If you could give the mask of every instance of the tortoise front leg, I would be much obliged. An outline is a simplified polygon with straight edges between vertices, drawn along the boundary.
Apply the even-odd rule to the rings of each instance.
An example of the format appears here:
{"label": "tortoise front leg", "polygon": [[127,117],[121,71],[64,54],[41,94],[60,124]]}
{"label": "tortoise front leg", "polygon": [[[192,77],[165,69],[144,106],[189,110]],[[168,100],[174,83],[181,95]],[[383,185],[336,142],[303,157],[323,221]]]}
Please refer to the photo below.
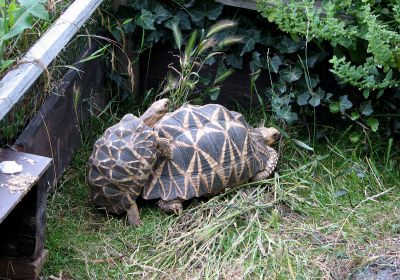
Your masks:
{"label": "tortoise front leg", "polygon": [[272,147],[267,146],[267,149],[269,153],[269,158],[266,165],[264,169],[255,174],[250,180],[253,181],[265,180],[266,179],[270,176],[275,169],[277,165],[279,157],[279,156],[275,149],[271,148]]}
{"label": "tortoise front leg", "polygon": [[131,207],[127,212],[128,223],[131,225],[136,226],[141,226],[143,223],[140,219],[139,211],[137,206],[136,202],[131,202]]}
{"label": "tortoise front leg", "polygon": [[163,156],[169,159],[171,159],[173,158],[173,154],[172,149],[171,140],[167,138],[161,138],[157,136],[157,147],[161,154]]}
{"label": "tortoise front leg", "polygon": [[160,199],[157,203],[160,209],[167,213],[172,213],[178,215],[180,215],[181,214],[183,210],[183,206],[182,204],[183,200],[179,198],[169,201],[167,201]]}

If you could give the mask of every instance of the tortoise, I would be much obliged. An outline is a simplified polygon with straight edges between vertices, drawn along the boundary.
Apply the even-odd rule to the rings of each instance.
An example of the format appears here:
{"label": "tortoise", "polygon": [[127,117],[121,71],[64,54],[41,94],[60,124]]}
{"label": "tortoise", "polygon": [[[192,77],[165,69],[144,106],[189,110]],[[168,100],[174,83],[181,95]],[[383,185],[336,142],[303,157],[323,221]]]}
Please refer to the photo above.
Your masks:
{"label": "tortoise", "polygon": [[169,157],[171,153],[169,149],[169,144],[168,139],[160,138],[153,128],[154,124],[167,112],[168,106],[168,99],[162,99],[153,103],[143,115],[138,118],[130,114],[125,115],[117,124],[107,129],[101,137],[95,142],[92,153],[88,161],[89,169],[87,179],[91,192],[90,196],[96,206],[101,207],[114,214],[120,215],[127,211],[128,223],[134,225],[141,225],[136,200],[141,192],[144,185],[148,180],[151,171],[156,161],[156,156],[162,156]]}
{"label": "tortoise", "polygon": [[241,114],[227,109],[221,105],[211,104],[201,106],[185,105],[170,113],[166,113],[168,100],[163,99],[152,104],[144,114],[138,118],[130,114],[123,117],[119,123],[107,129],[103,136],[95,143],[92,155],[89,160],[88,182],[91,187],[91,195],[95,204],[115,214],[121,214],[126,211],[129,225],[141,225],[136,199],[140,194],[144,199],[158,199],[157,205],[166,212],[179,213],[183,210],[182,202],[194,197],[209,196],[219,193],[225,189],[249,180],[266,179],[276,167],[279,154],[270,146],[281,137],[277,129],[261,127],[254,128],[247,123]]}
{"label": "tortoise", "polygon": [[237,112],[231,111],[218,104],[209,104],[204,106],[184,105],[172,113],[168,113],[157,122],[154,127],[160,138],[172,139],[171,146],[172,158],[159,157],[149,177],[149,182],[145,184],[141,195],[145,200],[158,199],[157,205],[166,212],[179,214],[183,211],[182,202],[195,197],[210,196],[222,192],[225,188],[234,186],[249,180],[256,181],[268,178],[276,167],[279,157],[277,152],[270,146],[275,142],[280,139],[281,135],[277,129],[261,127],[254,128],[247,123],[243,115]]}

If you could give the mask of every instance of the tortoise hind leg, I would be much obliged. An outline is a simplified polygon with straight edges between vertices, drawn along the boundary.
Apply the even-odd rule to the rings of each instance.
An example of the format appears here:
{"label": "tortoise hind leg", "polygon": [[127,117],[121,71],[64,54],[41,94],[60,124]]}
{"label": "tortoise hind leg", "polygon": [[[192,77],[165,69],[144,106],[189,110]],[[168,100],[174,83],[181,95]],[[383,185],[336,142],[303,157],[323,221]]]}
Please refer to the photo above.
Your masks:
{"label": "tortoise hind leg", "polygon": [[268,146],[267,147],[269,154],[269,158],[264,169],[255,174],[250,180],[253,181],[265,180],[266,179],[270,176],[275,169],[277,165],[279,157],[278,153],[272,148]]}
{"label": "tortoise hind leg", "polygon": [[127,212],[128,223],[131,225],[136,226],[140,226],[143,224],[141,220],[140,219],[139,211],[137,206],[136,202],[131,202],[131,207]]}
{"label": "tortoise hind leg", "polygon": [[169,201],[167,201],[160,199],[157,203],[157,204],[160,208],[162,210],[167,213],[174,213],[172,214],[180,215],[181,214],[183,210],[183,206],[182,204],[183,200],[179,198]]}

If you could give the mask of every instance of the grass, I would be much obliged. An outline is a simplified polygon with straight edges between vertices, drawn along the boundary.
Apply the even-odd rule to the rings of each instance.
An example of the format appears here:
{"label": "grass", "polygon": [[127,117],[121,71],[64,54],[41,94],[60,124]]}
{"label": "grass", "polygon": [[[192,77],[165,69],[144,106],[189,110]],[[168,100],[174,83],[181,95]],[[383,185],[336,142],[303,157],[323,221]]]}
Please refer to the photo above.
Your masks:
{"label": "grass", "polygon": [[[399,260],[400,242],[398,238],[400,231],[399,191],[400,171],[397,167],[400,161],[399,146],[389,144],[389,140],[372,134],[365,144],[354,144],[349,139],[350,131],[339,134],[337,129],[325,128],[325,136],[315,143],[314,152],[298,146],[293,139],[306,139],[303,126],[284,129],[290,137],[284,138],[279,145],[281,159],[276,174],[264,182],[239,187],[207,200],[200,199],[187,202],[184,213],[179,216],[167,215],[158,210],[153,201],[140,201],[141,215],[144,225],[138,229],[128,226],[125,217],[108,216],[96,210],[88,198],[88,188],[85,182],[85,167],[95,135],[78,151],[71,166],[56,189],[48,204],[48,223],[46,247],[51,253],[45,268],[45,275],[61,279],[343,279],[367,265],[379,262],[393,265],[393,260]],[[96,132],[101,132],[116,119],[107,118],[107,122],[97,124]]]}

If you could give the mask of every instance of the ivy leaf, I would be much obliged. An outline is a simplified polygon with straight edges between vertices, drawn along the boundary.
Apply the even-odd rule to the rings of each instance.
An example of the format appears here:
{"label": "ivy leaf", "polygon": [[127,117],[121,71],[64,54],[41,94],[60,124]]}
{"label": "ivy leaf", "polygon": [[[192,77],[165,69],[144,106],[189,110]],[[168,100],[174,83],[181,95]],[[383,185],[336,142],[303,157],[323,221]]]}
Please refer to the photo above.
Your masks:
{"label": "ivy leaf", "polygon": [[379,125],[379,121],[375,118],[369,118],[366,120],[366,124],[370,127],[373,132],[376,132],[378,129]]}
{"label": "ivy leaf", "polygon": [[234,53],[230,53],[232,54],[227,55],[226,59],[226,63],[238,69],[241,69],[243,64],[243,59],[241,55]]}
{"label": "ivy leaf", "polygon": [[333,102],[329,103],[329,108],[331,113],[338,113],[340,110],[340,103],[335,101],[336,102]]}
{"label": "ivy leaf", "polygon": [[272,72],[277,73],[278,73],[279,69],[279,68],[282,64],[282,60],[281,60],[280,56],[276,55],[272,57],[269,61],[270,69],[271,67]]}
{"label": "ivy leaf", "polygon": [[275,90],[279,92],[281,94],[285,93],[287,91],[287,87],[285,83],[277,83],[275,86]]}
{"label": "ivy leaf", "polygon": [[206,11],[206,15],[209,20],[215,20],[221,15],[223,7],[223,5],[219,3],[217,3],[213,1],[209,7],[208,7]]}
{"label": "ivy leaf", "polygon": [[189,15],[194,23],[199,26],[202,26],[205,18],[206,17],[210,20],[216,20],[220,15],[222,13],[223,5],[219,3],[217,3],[213,1],[206,2],[202,1],[197,1],[195,6],[191,10]]}
{"label": "ivy leaf", "polygon": [[323,89],[319,88],[318,88],[316,92],[313,93],[311,98],[308,102],[311,106],[315,107],[319,106],[320,103],[321,105],[321,98],[322,100],[325,96],[325,91]]}
{"label": "ivy leaf", "polygon": [[311,106],[316,107],[320,105],[320,101],[321,99],[319,95],[313,95],[309,101],[308,102]]}
{"label": "ivy leaf", "polygon": [[276,50],[277,49],[282,53],[294,53],[300,48],[300,44],[292,40],[288,37],[286,36],[282,36],[278,42],[276,46]]}
{"label": "ivy leaf", "polygon": [[285,69],[281,71],[280,78],[281,79],[286,82],[290,83],[296,81],[300,79],[302,75],[302,71],[297,67],[292,68],[294,69]]}
{"label": "ivy leaf", "polygon": [[164,24],[165,27],[171,29],[172,31],[174,26],[179,26],[179,17],[175,16],[165,21]]}
{"label": "ivy leaf", "polygon": [[311,68],[313,68],[315,65],[326,57],[326,54],[324,53],[319,53],[317,54],[316,54],[312,56],[307,58],[307,65]]}
{"label": "ivy leaf", "polygon": [[331,97],[333,97],[333,94],[331,93],[326,93],[324,100],[324,101],[329,102]]}
{"label": "ivy leaf", "polygon": [[297,120],[298,118],[297,114],[293,112],[291,112],[291,106],[285,106],[287,107],[278,108],[280,109],[275,108],[275,113],[276,111],[277,117],[278,117],[284,120],[288,123],[290,124]]}
{"label": "ivy leaf", "polygon": [[360,138],[360,134],[358,132],[354,132],[350,134],[349,139],[354,143],[358,142]]}
{"label": "ivy leaf", "polygon": [[159,42],[161,38],[165,35],[163,30],[157,29],[158,30],[151,31],[146,37],[146,41],[151,44],[154,42],[155,43]]}
{"label": "ivy leaf", "polygon": [[253,51],[252,54],[252,59],[250,63],[249,64],[250,68],[252,72],[253,73],[257,72],[261,67],[260,57],[260,53],[256,51]]}
{"label": "ivy leaf", "polygon": [[153,2],[152,0],[132,0],[134,1],[130,1],[129,5],[133,8],[137,10],[140,10],[145,8],[149,8]]}
{"label": "ivy leaf", "polygon": [[173,15],[160,4],[158,2],[153,12],[154,13],[156,18],[155,20],[157,24],[160,24],[171,17]]}
{"label": "ivy leaf", "polygon": [[249,32],[251,33],[247,35],[245,39],[245,43],[243,47],[242,51],[240,55],[243,56],[245,53],[253,51],[256,43],[258,43],[260,40],[261,32],[259,31],[255,31],[253,32]]}
{"label": "ivy leaf", "polygon": [[187,13],[183,11],[178,11],[180,12],[176,13],[176,17],[180,18],[179,19],[179,23],[182,30],[191,30],[191,23],[189,17]]}
{"label": "ivy leaf", "polygon": [[372,107],[371,100],[367,100],[369,101],[362,102],[360,106],[361,114],[365,115],[366,116],[370,116],[373,112],[374,111]]}
{"label": "ivy leaf", "polygon": [[156,17],[153,13],[145,9],[142,9],[141,12],[140,16],[138,16],[135,20],[138,25],[145,29],[152,30],[156,30],[154,26],[154,24]]}
{"label": "ivy leaf", "polygon": [[307,105],[310,98],[311,97],[308,91],[302,94],[297,97],[297,104],[301,106]]}
{"label": "ivy leaf", "polygon": [[360,116],[358,112],[352,112],[351,115],[351,120],[355,121],[355,120],[359,119]]}
{"label": "ivy leaf", "polygon": [[343,111],[344,111],[351,108],[353,104],[353,103],[349,100],[347,95],[343,95],[345,96],[340,96],[339,101],[340,99],[340,110]]}

